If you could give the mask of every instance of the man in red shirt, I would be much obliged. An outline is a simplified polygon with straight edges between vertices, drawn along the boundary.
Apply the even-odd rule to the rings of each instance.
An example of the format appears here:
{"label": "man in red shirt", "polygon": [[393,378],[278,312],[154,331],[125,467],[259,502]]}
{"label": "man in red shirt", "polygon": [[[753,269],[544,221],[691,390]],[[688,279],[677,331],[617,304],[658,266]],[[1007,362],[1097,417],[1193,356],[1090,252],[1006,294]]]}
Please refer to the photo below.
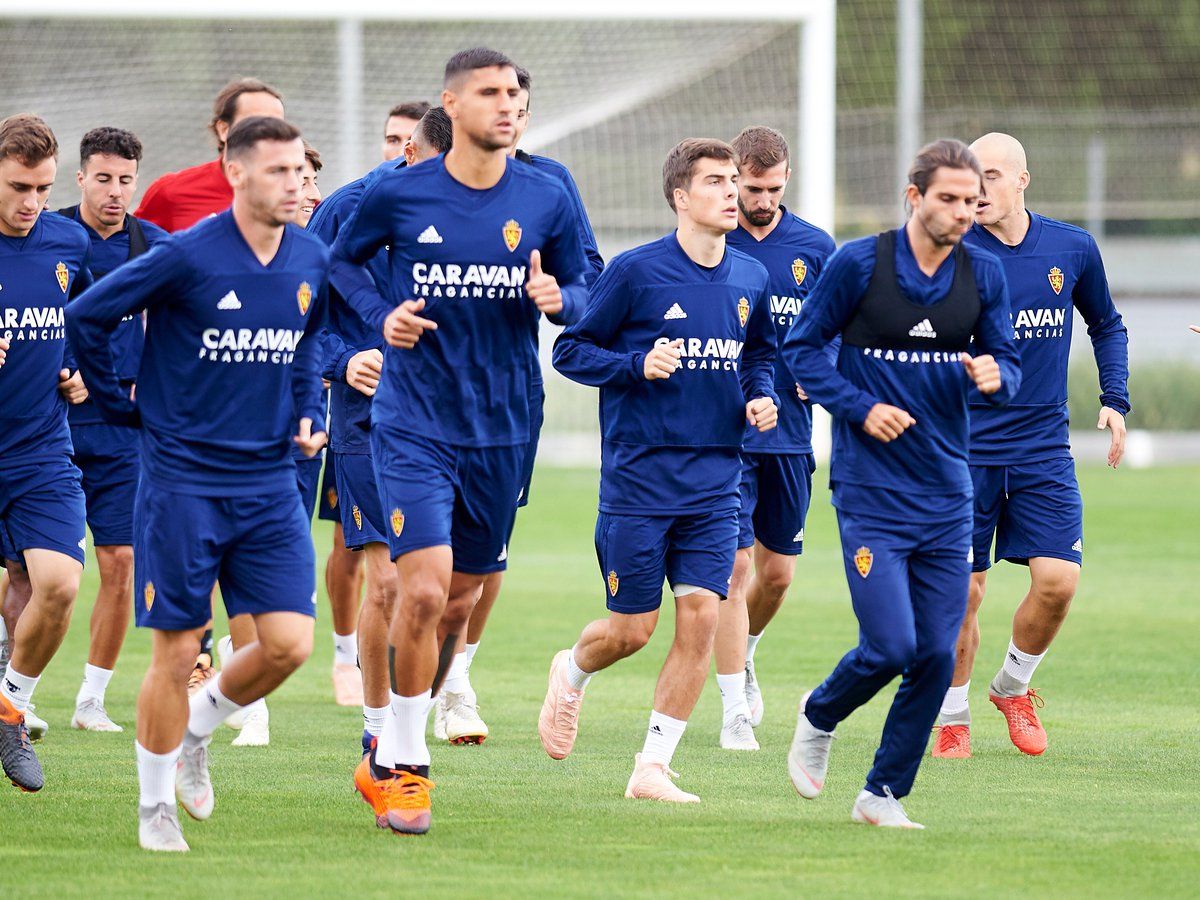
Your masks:
{"label": "man in red shirt", "polygon": [[223,212],[231,205],[233,193],[223,171],[223,158],[225,139],[231,127],[242,119],[252,116],[284,117],[283,101],[278,90],[255,78],[240,78],[232,81],[219,92],[213,103],[213,117],[209,126],[217,140],[219,155],[214,160],[176,172],[165,174],[152,183],[145,194],[135,216],[148,220],[170,232],[180,231],[190,227],[202,219]]}

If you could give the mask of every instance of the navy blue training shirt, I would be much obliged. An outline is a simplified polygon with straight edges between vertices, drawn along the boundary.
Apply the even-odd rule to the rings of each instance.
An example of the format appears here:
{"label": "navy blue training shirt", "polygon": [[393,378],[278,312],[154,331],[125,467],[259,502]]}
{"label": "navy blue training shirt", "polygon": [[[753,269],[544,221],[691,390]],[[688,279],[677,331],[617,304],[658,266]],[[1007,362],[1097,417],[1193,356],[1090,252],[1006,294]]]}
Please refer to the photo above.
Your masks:
{"label": "navy blue training shirt", "polygon": [[[762,396],[777,400],[773,389],[776,337],[770,314],[767,270],[754,259],[728,246],[719,265],[710,269],[691,261],[673,234],[614,257],[593,289],[593,298],[582,318],[559,335],[553,350],[553,366],[571,380],[600,388],[600,423],[603,442],[599,508],[602,512],[638,515],[673,515],[738,508],[741,448],[746,424],[746,403]],[[646,380],[643,369],[646,354],[656,345],[683,338],[681,366],[668,379]]]}
{"label": "navy blue training shirt", "polygon": [[972,465],[1008,465],[1035,462],[1069,455],[1067,376],[1074,308],[1079,311],[1088,328],[1099,375],[1100,403],[1124,415],[1130,411],[1127,330],[1112,300],[1099,250],[1093,238],[1083,229],[1031,213],[1029,228],[1021,244],[1010,248],[977,223],[965,238],[967,244],[989,252],[999,260],[1007,280],[1013,317],[1012,332],[1021,356],[1022,385],[1010,404],[1003,408],[994,407],[975,391],[970,394]]}
{"label": "navy blue training shirt", "polygon": [[66,402],[58,392],[59,372],[75,365],[67,345],[64,312],[70,298],[92,283],[88,236],[80,225],[60,215],[42,212],[28,235],[19,238],[0,235],[0,336],[10,341],[6,362],[0,368],[0,458],[7,464],[41,461],[72,453]]}
{"label": "navy blue training shirt", "polygon": [[[835,246],[833,239],[822,230],[781,207],[781,218],[769,234],[760,241],[740,225],[726,237],[729,245],[751,256],[765,266],[769,274],[770,310],[778,341],[781,346],[797,317],[806,297],[810,294]],[[775,390],[779,400],[779,422],[776,428],[764,433],[748,426],[743,449],[750,453],[812,454],[812,416],[810,403],[798,399],[795,380],[779,356],[775,365]]]}
{"label": "navy blue training shirt", "polygon": [[[372,422],[453,445],[479,447],[520,445],[530,440],[530,400],[540,311],[524,294],[531,251],[540,249],[544,271],[556,277],[563,291],[563,319],[587,303],[587,262],[581,246],[575,211],[562,184],[528,165],[507,158],[504,173],[494,187],[477,191],[452,178],[441,155],[420,165],[383,173],[367,187],[355,212],[342,228],[334,246],[333,286],[373,330],[380,331],[387,315],[404,300],[425,300],[422,316],[439,324],[410,349],[386,348],[383,376],[372,405]],[[364,266],[384,247],[390,247],[387,277],[375,280]]]}
{"label": "navy blue training shirt", "polygon": [[[143,476],[167,491],[204,496],[239,496],[295,491],[295,469],[291,453],[296,418],[312,417],[314,432],[324,431],[320,370],[329,252],[318,238],[288,224],[274,258],[263,266],[244,239],[229,210],[168,238],[97,283],[68,308],[67,326],[81,360],[83,376],[107,421],[117,424],[142,424]],[[108,337],[126,314],[146,308],[147,330],[142,362],[138,373],[136,408],[118,381]]]}
{"label": "navy blue training shirt", "polygon": [[[967,395],[970,380],[956,353],[854,347],[843,344],[834,365],[826,354],[826,346],[851,322],[875,270],[876,236],[848,242],[833,254],[781,350],[786,364],[814,401],[826,407],[834,418],[830,482],[835,506],[846,508],[890,493],[931,512],[956,506],[973,491],[968,465],[968,430]],[[975,353],[993,355],[1001,369],[1001,388],[985,400],[998,406],[1010,401],[1021,383],[1019,356],[1012,338],[1007,287],[1001,267],[993,255],[968,245],[967,249],[981,306],[974,330]],[[913,304],[931,306],[949,294],[956,268],[953,252],[930,277],[919,269],[903,226],[895,234],[895,267],[899,290]],[[868,435],[861,427],[875,403],[887,403],[908,411],[917,422],[896,439],[886,444]]]}

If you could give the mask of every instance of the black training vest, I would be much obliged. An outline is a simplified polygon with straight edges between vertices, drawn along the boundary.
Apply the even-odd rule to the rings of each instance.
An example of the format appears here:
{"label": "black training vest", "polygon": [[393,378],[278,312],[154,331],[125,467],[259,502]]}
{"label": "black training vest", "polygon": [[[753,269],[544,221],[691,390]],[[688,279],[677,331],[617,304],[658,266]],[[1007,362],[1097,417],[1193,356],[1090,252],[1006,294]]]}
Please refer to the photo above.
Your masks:
{"label": "black training vest", "polygon": [[900,289],[895,270],[895,230],[877,235],[875,267],[871,279],[854,315],[842,332],[844,343],[852,346],[902,350],[935,350],[959,352],[967,351],[981,311],[981,303],[969,256],[961,242],[954,248],[955,272],[949,292],[939,302],[926,306],[911,302]]}
{"label": "black training vest", "polygon": [[[125,228],[129,236],[129,249],[127,260],[131,260],[147,252],[149,248],[143,229],[139,220],[131,214],[127,214],[125,218]],[[58,209],[56,213],[78,221],[79,205]],[[93,271],[93,275],[98,278],[107,273],[97,273]]]}

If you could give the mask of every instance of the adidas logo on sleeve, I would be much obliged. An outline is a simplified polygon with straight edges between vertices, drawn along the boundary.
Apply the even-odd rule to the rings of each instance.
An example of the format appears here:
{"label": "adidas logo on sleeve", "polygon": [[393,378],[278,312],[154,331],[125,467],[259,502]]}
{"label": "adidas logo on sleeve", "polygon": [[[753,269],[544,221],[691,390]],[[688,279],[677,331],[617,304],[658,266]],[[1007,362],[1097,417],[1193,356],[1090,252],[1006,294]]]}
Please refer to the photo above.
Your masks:
{"label": "adidas logo on sleeve", "polygon": [[429,225],[418,237],[418,243],[427,244],[439,244],[444,241],[433,225]]}
{"label": "adidas logo on sleeve", "polygon": [[664,315],[664,320],[671,320],[686,319],[687,315],[678,303],[676,301],[668,310]]}
{"label": "adidas logo on sleeve", "polygon": [[909,336],[933,339],[937,337],[937,333],[934,329],[929,319],[927,318],[919,322],[908,332]]}
{"label": "adidas logo on sleeve", "polygon": [[237,310],[242,308],[240,301],[235,292],[232,290],[220,299],[217,305],[217,309],[222,310]]}

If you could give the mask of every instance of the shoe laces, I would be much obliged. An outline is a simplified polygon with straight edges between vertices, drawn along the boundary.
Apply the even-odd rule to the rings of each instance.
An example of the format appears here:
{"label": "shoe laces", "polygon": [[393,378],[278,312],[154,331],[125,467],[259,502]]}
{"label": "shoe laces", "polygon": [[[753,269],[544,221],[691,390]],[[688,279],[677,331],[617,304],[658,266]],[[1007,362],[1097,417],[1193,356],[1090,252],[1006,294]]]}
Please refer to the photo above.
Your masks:
{"label": "shoe laces", "polygon": [[445,711],[448,713],[452,712],[460,716],[468,715],[478,717],[478,703],[466,693],[452,693],[448,692],[447,697],[448,703]]}
{"label": "shoe laces", "polygon": [[424,809],[429,807],[429,791],[436,786],[430,779],[405,771],[396,772],[395,776],[376,783],[380,794],[388,809]]}
{"label": "shoe laces", "polygon": [[960,749],[964,747],[967,733],[961,725],[944,725],[940,727],[938,737],[938,744],[945,749]]}
{"label": "shoe laces", "polygon": [[1037,717],[1034,707],[1044,708],[1044,700],[1031,688],[1024,697],[1016,698],[1017,702],[1013,706],[1017,713],[1016,720],[1016,726],[1022,733],[1031,734],[1036,731],[1035,724]]}
{"label": "shoe laces", "polygon": [[556,714],[556,724],[573,725],[578,718],[583,693],[568,687],[561,692],[560,697],[561,702],[557,705]]}
{"label": "shoe laces", "polygon": [[748,718],[743,714],[738,714],[729,724],[729,730],[740,736],[745,736],[747,732],[753,735],[753,729]]}

